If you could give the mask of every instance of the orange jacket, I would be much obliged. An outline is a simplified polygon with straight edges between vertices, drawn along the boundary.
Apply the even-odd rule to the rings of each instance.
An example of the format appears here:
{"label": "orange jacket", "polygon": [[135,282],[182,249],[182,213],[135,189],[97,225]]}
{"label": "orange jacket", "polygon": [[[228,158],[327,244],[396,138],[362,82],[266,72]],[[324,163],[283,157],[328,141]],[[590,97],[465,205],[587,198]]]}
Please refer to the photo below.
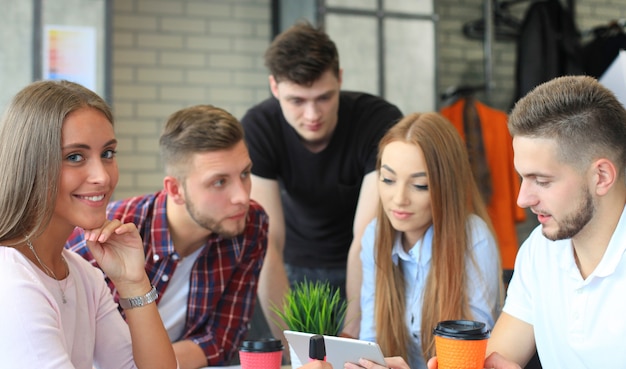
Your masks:
{"label": "orange jacket", "polygon": [[[519,247],[515,223],[524,221],[526,217],[523,209],[518,207],[516,203],[520,185],[520,179],[514,168],[513,159],[512,139],[507,128],[507,117],[506,113],[489,107],[476,101],[476,106],[481,124],[483,143],[486,155],[487,164],[491,175],[493,192],[491,200],[487,207],[499,244],[503,269],[513,269],[516,255]],[[449,106],[442,108],[441,112],[455,127],[461,136],[465,140],[463,116],[463,110],[466,100],[461,98]]]}

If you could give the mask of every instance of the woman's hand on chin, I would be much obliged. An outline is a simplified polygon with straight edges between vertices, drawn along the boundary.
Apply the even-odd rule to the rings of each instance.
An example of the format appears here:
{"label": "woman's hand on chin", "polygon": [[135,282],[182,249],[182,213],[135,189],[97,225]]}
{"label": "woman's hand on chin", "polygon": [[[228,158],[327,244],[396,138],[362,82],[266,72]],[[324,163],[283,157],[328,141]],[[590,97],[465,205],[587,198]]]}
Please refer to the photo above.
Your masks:
{"label": "woman's hand on chin", "polygon": [[[106,220],[104,224],[98,228],[89,230],[85,230],[85,237],[86,243],[99,266],[114,283],[118,289],[138,285],[142,285],[142,290],[145,285],[147,277],[145,271],[145,260],[142,240],[135,225],[131,223],[122,224],[119,220]],[[144,291],[141,294],[148,292]]]}

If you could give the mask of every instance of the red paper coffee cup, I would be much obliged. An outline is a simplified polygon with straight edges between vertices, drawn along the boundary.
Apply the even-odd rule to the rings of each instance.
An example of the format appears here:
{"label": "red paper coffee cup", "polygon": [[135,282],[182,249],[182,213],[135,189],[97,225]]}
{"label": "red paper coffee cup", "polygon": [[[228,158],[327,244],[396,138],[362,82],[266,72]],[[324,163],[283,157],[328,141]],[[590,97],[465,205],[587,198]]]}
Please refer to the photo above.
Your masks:
{"label": "red paper coffee cup", "polygon": [[261,340],[244,341],[239,350],[240,363],[242,369],[280,369],[282,360],[282,356],[283,346],[280,340],[274,339],[259,339]]}
{"label": "red paper coffee cup", "polygon": [[437,360],[439,369],[483,369],[487,343],[490,333],[485,324],[481,322],[465,320],[451,320],[439,322],[434,330]]}

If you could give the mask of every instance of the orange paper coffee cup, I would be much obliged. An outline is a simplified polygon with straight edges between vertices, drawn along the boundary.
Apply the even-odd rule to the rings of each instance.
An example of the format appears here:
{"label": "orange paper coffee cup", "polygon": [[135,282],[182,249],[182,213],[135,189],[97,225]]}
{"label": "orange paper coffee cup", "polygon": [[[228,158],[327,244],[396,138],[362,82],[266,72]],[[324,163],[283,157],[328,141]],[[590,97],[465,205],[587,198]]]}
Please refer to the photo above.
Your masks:
{"label": "orange paper coffee cup", "polygon": [[437,360],[439,369],[483,369],[487,343],[490,333],[485,324],[481,322],[465,320],[451,320],[439,322],[434,331]]}

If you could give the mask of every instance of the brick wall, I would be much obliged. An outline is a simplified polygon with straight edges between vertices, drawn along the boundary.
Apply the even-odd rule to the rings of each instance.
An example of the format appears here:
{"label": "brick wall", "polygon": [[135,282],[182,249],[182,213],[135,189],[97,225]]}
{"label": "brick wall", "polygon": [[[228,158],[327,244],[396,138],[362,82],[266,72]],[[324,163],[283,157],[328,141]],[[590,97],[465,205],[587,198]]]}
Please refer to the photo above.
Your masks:
{"label": "brick wall", "polygon": [[[120,182],[116,194],[116,199],[161,189],[163,175],[158,152],[158,137],[162,126],[167,117],[176,110],[193,104],[210,103],[226,109],[240,118],[248,107],[268,96],[267,77],[263,64],[262,55],[270,40],[270,0],[113,0],[113,107],[117,118],[116,129],[119,141]],[[438,83],[439,92],[453,85],[484,83],[484,57],[482,41],[465,38],[462,32],[463,23],[482,18],[483,0],[433,0],[439,19],[437,23]],[[489,105],[507,111],[512,102],[514,86],[515,43],[496,41],[493,48],[493,68],[494,88]],[[626,18],[626,3],[622,0],[576,0],[578,28],[585,29],[605,23],[612,19]],[[527,3],[511,7],[512,14],[521,19],[527,7]]]}
{"label": "brick wall", "polygon": [[270,40],[270,8],[268,0],[113,0],[113,32],[112,95],[116,121],[116,132],[119,140],[118,161],[120,172],[120,181],[116,191],[116,199],[154,191],[161,189],[163,175],[158,149],[158,136],[167,117],[176,110],[191,105],[209,103],[226,109],[239,118],[247,108],[268,96],[267,77],[261,57]]}

